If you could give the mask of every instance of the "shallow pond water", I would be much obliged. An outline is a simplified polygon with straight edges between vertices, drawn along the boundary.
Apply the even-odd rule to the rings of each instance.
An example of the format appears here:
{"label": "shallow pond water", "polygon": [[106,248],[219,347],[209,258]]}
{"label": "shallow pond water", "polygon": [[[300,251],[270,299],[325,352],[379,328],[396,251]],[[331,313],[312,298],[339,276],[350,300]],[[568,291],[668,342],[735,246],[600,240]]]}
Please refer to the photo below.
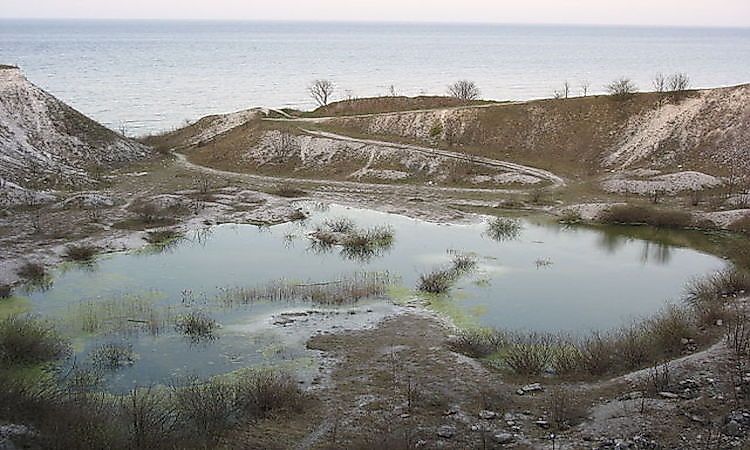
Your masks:
{"label": "shallow pond water", "polygon": [[[94,351],[104,344],[119,343],[132,347],[133,361],[107,374],[107,383],[112,390],[124,390],[135,384],[165,383],[188,376],[208,376],[250,366],[274,364],[312,373],[318,367],[304,343],[311,333],[365,326],[399,310],[398,302],[417,296],[413,289],[421,273],[450,264],[452,251],[475,255],[478,268],[460,278],[447,297],[424,297],[433,308],[449,315],[460,325],[577,333],[613,327],[657,311],[668,301],[677,301],[688,279],[723,268],[725,261],[686,246],[700,247],[709,238],[699,233],[658,231],[646,228],[610,227],[564,227],[544,218],[520,218],[521,230],[518,236],[498,241],[487,234],[487,224],[441,225],[390,214],[333,205],[325,208],[309,204],[300,204],[311,213],[308,220],[268,227],[245,225],[221,225],[194,234],[162,251],[144,251],[104,256],[90,266],[67,265],[56,270],[51,288],[29,292],[32,310],[55,320],[74,341],[76,365],[87,366]],[[226,288],[258,286],[281,279],[301,285],[330,282],[362,273],[389,273],[394,282],[387,298],[375,298],[338,306],[314,304],[307,300],[267,302],[228,305],[218,299]],[[361,227],[390,225],[396,238],[392,246],[366,259],[347,254],[336,247],[318,248],[310,244],[309,234],[328,219],[346,217]],[[199,311],[221,324],[210,339],[189,339],[175,330],[175,319],[191,311]]]}

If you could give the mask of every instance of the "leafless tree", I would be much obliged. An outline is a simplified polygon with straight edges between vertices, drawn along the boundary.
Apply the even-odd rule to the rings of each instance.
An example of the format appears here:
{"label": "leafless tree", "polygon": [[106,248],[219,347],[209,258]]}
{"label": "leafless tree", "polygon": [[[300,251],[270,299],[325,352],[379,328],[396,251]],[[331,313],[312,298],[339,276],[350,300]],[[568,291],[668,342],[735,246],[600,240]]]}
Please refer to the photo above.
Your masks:
{"label": "leafless tree", "polygon": [[388,91],[388,96],[394,97],[398,96],[398,93],[394,85],[392,84],[391,84]]}
{"label": "leafless tree", "polygon": [[654,77],[652,82],[654,90],[658,93],[662,93],[666,91],[667,87],[667,80],[665,76],[661,73],[657,73]]}
{"label": "leafless tree", "polygon": [[629,96],[637,92],[637,87],[631,79],[623,77],[614,81],[608,85],[606,87],[607,92],[611,95],[615,97],[624,98]]}
{"label": "leafless tree", "polygon": [[580,84],[581,92],[582,96],[585,97],[588,95],[590,89],[591,83],[591,82],[587,80],[583,80]]}
{"label": "leafless tree", "polygon": [[569,96],[571,88],[571,84],[566,80],[563,84],[563,86],[561,90],[556,90],[554,93],[554,98],[556,99],[560,99],[565,98],[566,100]]}
{"label": "leafless tree", "polygon": [[677,73],[670,76],[668,80],[668,87],[671,92],[677,92],[677,93],[686,91],[690,85],[690,79],[686,73]]}
{"label": "leafless tree", "polygon": [[314,81],[308,89],[311,96],[318,105],[319,106],[327,106],[335,90],[335,87],[332,81],[323,79],[319,79]]}
{"label": "leafless tree", "polygon": [[449,95],[458,99],[465,100],[474,100],[478,99],[480,95],[480,91],[477,85],[473,81],[465,80],[459,80],[449,86],[448,91]]}

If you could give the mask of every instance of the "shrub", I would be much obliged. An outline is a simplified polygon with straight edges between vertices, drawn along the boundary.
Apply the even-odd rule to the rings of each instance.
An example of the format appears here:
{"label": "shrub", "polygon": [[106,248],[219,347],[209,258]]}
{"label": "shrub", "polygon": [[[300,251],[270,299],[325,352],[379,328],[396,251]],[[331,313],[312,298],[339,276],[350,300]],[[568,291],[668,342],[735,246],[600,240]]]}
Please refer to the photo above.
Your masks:
{"label": "shrub", "polygon": [[57,332],[51,323],[34,319],[28,316],[14,315],[0,321],[0,360],[8,364],[16,364],[25,365],[56,360],[66,355],[69,350],[69,345]]}
{"label": "shrub", "polygon": [[83,262],[89,262],[93,260],[98,251],[98,248],[93,246],[87,245],[68,245],[63,253],[63,257],[67,259],[72,261]]}
{"label": "shrub", "polygon": [[615,350],[615,345],[609,337],[597,332],[594,333],[582,341],[580,348],[581,358],[581,363],[584,370],[591,375],[598,376],[604,375],[610,371],[614,366]]}
{"label": "shrub", "polygon": [[268,370],[256,370],[240,377],[235,384],[235,405],[245,419],[256,420],[268,417],[271,413],[282,411],[299,411],[305,399],[304,393],[299,389],[298,384],[291,375],[284,372],[279,372]]}
{"label": "shrub", "polygon": [[542,334],[532,333],[524,336],[517,336],[512,340],[515,341],[503,349],[503,361],[507,367],[511,369],[516,375],[532,376],[541,375],[544,371],[550,367],[553,357],[553,348],[550,336]]}
{"label": "shrub", "polygon": [[11,297],[13,293],[13,289],[11,285],[0,284],[0,299],[6,299]]}
{"label": "shrub", "polygon": [[443,294],[450,290],[455,279],[452,273],[447,270],[436,270],[429,273],[420,275],[417,287],[418,290],[422,292],[434,294]]}
{"label": "shrub", "polygon": [[205,313],[200,311],[192,311],[188,313],[180,316],[176,319],[175,330],[195,341],[211,340],[215,338],[214,332],[218,327],[218,323],[212,318]]}
{"label": "shrub", "polygon": [[600,220],[605,223],[616,224],[644,224],[664,228],[681,228],[690,226],[693,222],[690,213],[682,211],[662,210],[643,206],[631,205],[617,205],[612,207],[603,213]]}
{"label": "shrub", "polygon": [[27,280],[36,281],[40,280],[45,278],[47,274],[44,265],[38,263],[30,262],[26,262],[16,270],[17,275]]}
{"label": "shrub", "polygon": [[477,265],[476,258],[470,255],[458,253],[453,256],[451,264],[453,271],[458,274],[462,274],[470,271],[474,269]]}
{"label": "shrub", "polygon": [[475,82],[468,80],[459,80],[449,86],[448,93],[453,97],[462,100],[474,100],[478,99],[480,95],[480,91],[478,87]]}
{"label": "shrub", "polygon": [[240,421],[233,407],[233,394],[231,385],[223,381],[213,380],[202,382],[196,380],[185,386],[173,389],[173,396],[177,419],[178,423],[183,426],[198,438],[205,439],[217,439],[227,429]]}
{"label": "shrub", "polygon": [[579,212],[573,209],[567,209],[561,212],[559,219],[559,223],[567,225],[572,225],[579,224],[583,222],[583,218]]}
{"label": "shrub", "polygon": [[668,356],[674,356],[680,354],[683,348],[682,340],[692,338],[697,335],[697,330],[693,318],[686,309],[670,305],[660,313],[646,323],[649,333],[653,337],[655,346],[664,354]]}
{"label": "shrub", "polygon": [[549,421],[554,430],[560,431],[565,430],[576,424],[576,421],[582,417],[584,411],[580,402],[572,388],[563,386],[559,386],[551,389],[550,393],[547,399],[546,406],[549,413]]}
{"label": "shrub", "polygon": [[326,220],[324,223],[325,228],[335,233],[348,233],[356,229],[354,222],[350,218],[340,217],[342,218],[330,219]]}
{"label": "shrub", "polygon": [[557,376],[566,377],[576,374],[581,370],[582,364],[582,356],[581,352],[576,346],[569,343],[562,342],[554,348],[551,366]]}

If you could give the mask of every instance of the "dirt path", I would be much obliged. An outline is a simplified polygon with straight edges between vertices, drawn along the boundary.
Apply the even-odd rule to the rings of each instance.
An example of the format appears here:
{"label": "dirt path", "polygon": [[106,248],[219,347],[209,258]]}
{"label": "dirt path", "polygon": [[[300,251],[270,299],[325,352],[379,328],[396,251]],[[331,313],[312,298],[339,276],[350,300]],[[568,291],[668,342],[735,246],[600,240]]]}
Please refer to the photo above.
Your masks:
{"label": "dirt path", "polygon": [[377,146],[402,150],[407,150],[433,156],[437,156],[495,168],[499,168],[547,180],[553,183],[554,187],[561,187],[565,185],[564,179],[551,172],[545,170],[522,165],[520,164],[483,157],[466,155],[466,154],[439,149],[425,147],[414,145],[401,144],[369,139],[363,139],[350,137],[328,132],[308,130],[303,128],[302,131],[310,135],[329,139]]}
{"label": "dirt path", "polygon": [[187,169],[223,177],[254,181],[262,183],[275,184],[291,183],[312,185],[322,191],[341,191],[361,193],[398,194],[404,197],[435,193],[449,193],[466,194],[479,193],[505,195],[522,193],[526,190],[512,189],[466,188],[431,186],[427,185],[406,185],[402,184],[396,185],[317,179],[285,177],[278,177],[227,171],[200,165],[189,161],[186,155],[173,150],[176,159],[176,163]]}

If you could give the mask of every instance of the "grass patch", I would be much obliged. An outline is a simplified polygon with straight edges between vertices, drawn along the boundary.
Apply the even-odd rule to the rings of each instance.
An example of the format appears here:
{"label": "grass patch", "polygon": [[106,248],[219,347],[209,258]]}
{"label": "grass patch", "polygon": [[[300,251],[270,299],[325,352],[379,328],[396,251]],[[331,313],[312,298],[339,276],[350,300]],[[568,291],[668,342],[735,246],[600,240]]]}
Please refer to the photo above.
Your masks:
{"label": "grass patch", "polygon": [[141,296],[131,295],[127,295],[112,299],[85,300],[71,307],[69,325],[78,331],[91,334],[108,333],[117,333],[130,334],[145,331],[153,335],[157,335],[171,319],[171,313],[170,309],[159,310],[150,299]]}
{"label": "grass patch", "polygon": [[685,300],[695,309],[702,324],[712,325],[726,316],[726,304],[732,299],[750,292],[750,274],[745,270],[730,268],[706,277],[693,280],[688,284],[685,293]]}
{"label": "grass patch", "polygon": [[64,249],[63,257],[68,260],[83,263],[87,263],[92,261],[99,251],[97,247],[89,245],[81,244],[83,245],[69,245]]}
{"label": "grass patch", "polygon": [[326,305],[338,305],[355,303],[365,298],[382,297],[386,295],[390,286],[395,283],[395,279],[387,272],[362,272],[347,276],[334,281],[315,283],[298,283],[283,279],[267,284],[254,287],[240,287],[221,289],[218,300],[227,306],[247,304],[258,302],[291,302],[295,301]]}
{"label": "grass patch", "polygon": [[640,225],[648,225],[661,228],[685,228],[694,224],[690,213],[682,211],[659,209],[645,206],[635,205],[616,205],[603,212],[600,218],[600,222],[611,224]]}
{"label": "grass patch", "polygon": [[25,315],[13,315],[0,321],[0,361],[9,365],[31,365],[56,360],[66,355],[69,351],[69,344],[60,336],[51,323],[33,318]]}

